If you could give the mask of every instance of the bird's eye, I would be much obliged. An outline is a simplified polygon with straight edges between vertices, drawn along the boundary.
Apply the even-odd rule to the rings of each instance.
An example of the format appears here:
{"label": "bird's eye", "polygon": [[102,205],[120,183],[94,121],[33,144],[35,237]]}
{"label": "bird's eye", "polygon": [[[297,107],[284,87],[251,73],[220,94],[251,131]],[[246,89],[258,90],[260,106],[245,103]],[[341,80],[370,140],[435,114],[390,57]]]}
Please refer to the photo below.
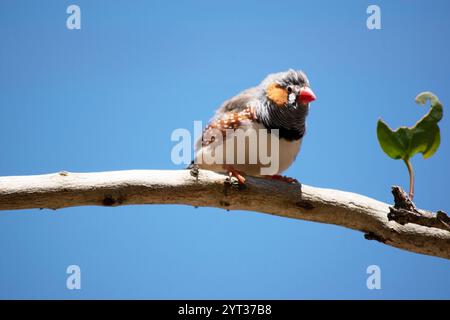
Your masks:
{"label": "bird's eye", "polygon": [[289,94],[292,93],[292,88],[291,87],[287,87],[287,91]]}

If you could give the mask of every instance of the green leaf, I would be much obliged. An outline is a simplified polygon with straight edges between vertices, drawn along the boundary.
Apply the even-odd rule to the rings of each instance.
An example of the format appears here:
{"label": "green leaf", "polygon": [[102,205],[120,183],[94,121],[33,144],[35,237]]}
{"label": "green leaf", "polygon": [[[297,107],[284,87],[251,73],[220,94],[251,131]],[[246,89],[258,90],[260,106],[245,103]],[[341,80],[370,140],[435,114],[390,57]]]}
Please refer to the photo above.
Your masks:
{"label": "green leaf", "polygon": [[394,131],[381,119],[377,123],[377,135],[379,143],[383,151],[390,157],[394,159],[402,159],[406,161],[418,153],[422,153],[425,159],[431,157],[437,150],[440,144],[440,131],[438,123],[443,117],[443,108],[437,97],[433,94],[429,92],[423,92],[416,97],[417,104],[425,105],[429,99],[431,106],[430,111],[412,127],[401,127]]}
{"label": "green leaf", "polygon": [[384,121],[380,119],[377,125],[377,134],[380,145],[384,152],[390,157],[394,159],[401,159],[406,151],[407,147],[407,141],[405,142],[402,138],[402,134],[394,132]]}

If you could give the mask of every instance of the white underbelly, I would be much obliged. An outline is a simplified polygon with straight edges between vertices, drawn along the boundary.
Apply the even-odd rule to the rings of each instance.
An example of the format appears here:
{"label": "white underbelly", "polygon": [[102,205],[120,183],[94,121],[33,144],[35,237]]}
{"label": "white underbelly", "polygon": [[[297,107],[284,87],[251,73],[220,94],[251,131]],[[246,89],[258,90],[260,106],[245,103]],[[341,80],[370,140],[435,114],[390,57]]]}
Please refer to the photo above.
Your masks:
{"label": "white underbelly", "polygon": [[[240,133],[232,132],[225,138],[203,147],[196,152],[196,161],[200,168],[221,172],[226,171],[226,166],[231,165],[235,169],[249,175],[255,176],[280,174],[288,168],[294,161],[301,147],[301,140],[289,141],[282,139],[278,139],[278,136],[268,133],[262,125],[254,122],[249,122]],[[265,134],[260,130],[264,130]]]}

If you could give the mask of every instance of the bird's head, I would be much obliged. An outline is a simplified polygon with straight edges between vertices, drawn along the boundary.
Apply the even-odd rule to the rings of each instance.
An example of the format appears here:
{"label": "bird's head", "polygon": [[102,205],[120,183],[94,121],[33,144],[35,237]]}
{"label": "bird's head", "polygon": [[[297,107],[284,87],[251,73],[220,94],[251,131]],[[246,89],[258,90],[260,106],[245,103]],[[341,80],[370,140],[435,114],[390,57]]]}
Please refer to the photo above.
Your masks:
{"label": "bird's head", "polygon": [[308,79],[303,72],[290,69],[292,70],[268,75],[261,83],[259,87],[260,91],[260,103],[256,104],[255,109],[255,116],[268,128],[281,129],[280,136],[285,136],[289,139],[294,139],[302,137],[305,131],[305,120],[309,110],[309,104],[317,98],[310,87]]}
{"label": "bird's head", "polygon": [[307,108],[310,102],[314,101],[316,97],[314,93],[310,87],[308,79],[303,72],[290,69],[290,70],[283,72],[272,74],[266,77],[261,84],[261,86],[268,101],[280,108],[284,108],[286,107],[290,109]]}

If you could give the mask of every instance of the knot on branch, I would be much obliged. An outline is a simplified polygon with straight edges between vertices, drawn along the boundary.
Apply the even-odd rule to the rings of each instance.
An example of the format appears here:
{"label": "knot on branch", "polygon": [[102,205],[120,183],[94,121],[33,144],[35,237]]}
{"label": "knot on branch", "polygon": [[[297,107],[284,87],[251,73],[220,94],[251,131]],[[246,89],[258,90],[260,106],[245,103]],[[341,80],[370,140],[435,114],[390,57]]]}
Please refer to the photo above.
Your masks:
{"label": "knot on branch", "polygon": [[390,211],[387,216],[389,221],[395,221],[400,224],[404,225],[408,223],[412,223],[428,227],[432,227],[450,231],[450,217],[444,212],[439,210],[436,214],[418,209],[413,202],[402,188],[398,186],[392,186],[392,192],[394,199],[394,206],[389,207]]}
{"label": "knot on branch", "polygon": [[411,200],[406,192],[399,186],[393,186],[392,188],[392,192],[394,199],[394,208],[399,209],[404,209],[408,211],[417,212],[418,212],[416,207],[412,200]]}
{"label": "knot on branch", "polygon": [[382,243],[386,243],[387,241],[387,239],[383,238],[384,237],[378,235],[373,232],[369,232],[364,234],[364,238],[367,240],[372,240],[377,241]]}
{"label": "knot on branch", "polygon": [[121,196],[115,197],[112,195],[108,195],[110,194],[106,195],[105,196],[101,201],[102,205],[105,206],[116,206],[120,205],[124,202],[124,198]]}

